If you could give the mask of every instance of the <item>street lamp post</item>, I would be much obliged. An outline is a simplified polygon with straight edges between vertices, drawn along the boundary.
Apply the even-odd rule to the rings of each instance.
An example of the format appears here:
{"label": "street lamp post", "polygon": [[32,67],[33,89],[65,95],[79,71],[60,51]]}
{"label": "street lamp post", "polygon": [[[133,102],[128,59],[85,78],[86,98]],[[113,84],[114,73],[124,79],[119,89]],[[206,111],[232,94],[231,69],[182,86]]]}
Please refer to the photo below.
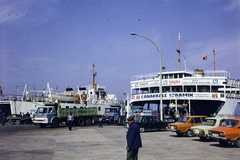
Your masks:
{"label": "street lamp post", "polygon": [[161,49],[155,44],[157,43],[155,43],[150,39],[146,37],[135,33],[131,33],[131,35],[134,35],[142,37],[148,40],[154,44],[157,48],[159,52],[160,56],[160,73],[159,78],[160,76],[159,81],[160,85],[159,83],[160,98],[160,106],[161,114],[160,119],[163,120],[163,108],[162,103],[163,105],[162,98],[162,64]]}

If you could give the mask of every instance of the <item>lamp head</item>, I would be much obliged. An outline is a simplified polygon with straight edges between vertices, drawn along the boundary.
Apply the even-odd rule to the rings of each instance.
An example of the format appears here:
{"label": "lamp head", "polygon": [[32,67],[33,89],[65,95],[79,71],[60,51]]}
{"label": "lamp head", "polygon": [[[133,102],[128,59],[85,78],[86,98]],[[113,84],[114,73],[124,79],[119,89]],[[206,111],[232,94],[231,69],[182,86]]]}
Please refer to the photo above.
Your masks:
{"label": "lamp head", "polygon": [[138,35],[136,33],[132,32],[131,31],[131,35]]}

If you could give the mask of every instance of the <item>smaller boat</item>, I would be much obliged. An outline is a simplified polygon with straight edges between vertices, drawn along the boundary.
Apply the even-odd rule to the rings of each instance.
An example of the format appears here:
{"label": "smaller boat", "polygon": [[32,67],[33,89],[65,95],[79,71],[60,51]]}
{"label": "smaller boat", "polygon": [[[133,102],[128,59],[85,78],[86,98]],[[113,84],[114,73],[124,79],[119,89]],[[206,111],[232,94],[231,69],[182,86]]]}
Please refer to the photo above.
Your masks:
{"label": "smaller boat", "polygon": [[73,89],[68,87],[68,89],[67,87],[64,93],[62,92],[51,92],[51,95],[49,95],[49,99],[51,97],[53,101],[64,102],[77,102],[79,100],[79,96],[75,95]]}

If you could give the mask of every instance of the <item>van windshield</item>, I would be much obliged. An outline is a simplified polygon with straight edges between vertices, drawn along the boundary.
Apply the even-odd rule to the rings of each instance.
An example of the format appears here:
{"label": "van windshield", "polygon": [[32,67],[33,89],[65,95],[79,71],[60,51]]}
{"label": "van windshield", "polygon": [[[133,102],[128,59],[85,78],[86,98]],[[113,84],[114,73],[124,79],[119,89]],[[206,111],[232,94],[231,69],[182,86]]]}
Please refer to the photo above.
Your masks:
{"label": "van windshield", "polygon": [[182,117],[176,122],[181,122],[186,123],[188,121],[189,117]]}
{"label": "van windshield", "polygon": [[47,108],[41,107],[39,108],[38,109],[36,113],[47,113]]}

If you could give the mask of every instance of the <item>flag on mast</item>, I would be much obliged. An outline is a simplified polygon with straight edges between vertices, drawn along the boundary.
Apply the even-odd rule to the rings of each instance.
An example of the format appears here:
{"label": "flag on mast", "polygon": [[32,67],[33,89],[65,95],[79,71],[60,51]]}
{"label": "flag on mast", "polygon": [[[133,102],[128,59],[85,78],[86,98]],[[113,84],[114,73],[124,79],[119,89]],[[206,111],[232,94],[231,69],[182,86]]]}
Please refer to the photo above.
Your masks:
{"label": "flag on mast", "polygon": [[207,60],[207,56],[206,56],[202,58],[204,59],[202,60]]}

